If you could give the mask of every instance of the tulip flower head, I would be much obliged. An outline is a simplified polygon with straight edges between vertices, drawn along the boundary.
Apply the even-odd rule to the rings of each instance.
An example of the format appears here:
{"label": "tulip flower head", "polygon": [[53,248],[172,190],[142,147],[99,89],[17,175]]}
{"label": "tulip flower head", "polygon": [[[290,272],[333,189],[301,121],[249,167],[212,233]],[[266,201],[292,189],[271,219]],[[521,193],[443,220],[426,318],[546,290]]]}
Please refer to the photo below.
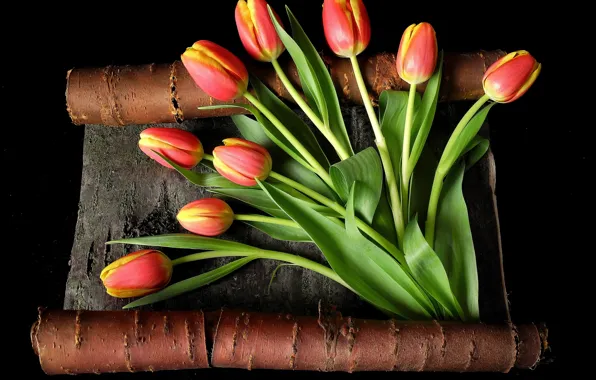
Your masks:
{"label": "tulip flower head", "polygon": [[194,233],[205,236],[216,236],[222,234],[232,225],[234,218],[234,213],[228,204],[223,200],[216,198],[204,198],[188,204],[181,209],[177,215],[177,219],[184,228]]}
{"label": "tulip flower head", "polygon": [[[235,18],[238,31],[242,43],[247,51],[254,59],[265,62],[270,62],[278,58],[283,52],[285,48],[282,42],[278,36],[269,14],[266,0],[239,0],[236,7]],[[273,12],[278,22],[281,26],[281,19]]]}
{"label": "tulip flower head", "polygon": [[260,145],[253,142],[238,138],[230,138],[223,140],[225,146],[218,146],[213,151],[213,163],[216,170],[224,177],[237,184],[244,186],[255,186],[257,183],[255,179],[264,180],[267,178],[272,168],[272,160],[268,151]]}
{"label": "tulip flower head", "polygon": [[510,53],[498,60],[488,68],[483,78],[483,87],[485,92],[493,101],[501,103],[507,103],[512,102],[522,96],[531,86],[538,76],[541,70],[541,64],[536,61],[535,58],[526,51],[522,50]]}
{"label": "tulip flower head", "polygon": [[236,56],[226,49],[210,41],[201,40],[196,42],[183,53],[181,57],[183,64],[197,85],[206,93],[210,96],[221,101],[231,101],[241,96],[246,92],[248,84],[248,73],[244,65]]}
{"label": "tulip flower head", "polygon": [[200,140],[190,132],[175,128],[160,128],[156,127],[146,129],[140,134],[139,147],[144,153],[165,167],[173,169],[174,168],[155,152],[157,152],[180,166],[187,169],[193,168],[202,160],[204,152]]}
{"label": "tulip flower head", "polygon": [[158,291],[167,285],[172,277],[173,267],[171,260],[164,254],[156,250],[146,249],[131,253],[113,262],[102,270],[100,277],[109,295],[120,298],[136,297],[146,295]]}
{"label": "tulip flower head", "polygon": [[398,75],[405,81],[410,84],[416,85],[425,82],[433,75],[437,61],[438,53],[438,49],[436,35],[434,28],[429,23],[423,22],[423,23],[410,25],[404,32],[401,39],[396,60],[396,64]]}
{"label": "tulip flower head", "polygon": [[325,0],[323,6],[323,23],[325,36],[329,46],[336,55],[347,58],[355,56],[361,53],[369,44],[371,35],[370,22],[367,12],[362,0]]}

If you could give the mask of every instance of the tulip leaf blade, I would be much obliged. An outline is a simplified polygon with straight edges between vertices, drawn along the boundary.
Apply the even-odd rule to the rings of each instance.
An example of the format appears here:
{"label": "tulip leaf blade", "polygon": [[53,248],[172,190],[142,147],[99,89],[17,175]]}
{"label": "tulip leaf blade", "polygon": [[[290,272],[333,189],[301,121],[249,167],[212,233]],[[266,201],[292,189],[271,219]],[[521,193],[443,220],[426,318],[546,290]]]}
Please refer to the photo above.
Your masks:
{"label": "tulip leaf blade", "polygon": [[243,188],[243,186],[234,183],[217,173],[198,173],[182,167],[177,164],[157,151],[153,151],[173,167],[178,172],[187,179],[187,180],[195,185],[202,187],[225,188]]}
{"label": "tulip leaf blade", "polygon": [[163,289],[155,293],[145,296],[130,303],[124,306],[123,309],[128,309],[140,306],[151,304],[169,299],[194,290],[212,283],[236,271],[257,258],[248,256],[243,258],[235,260],[210,271],[201,274],[170,285]]}
{"label": "tulip leaf blade", "polygon": [[383,171],[381,162],[377,152],[374,148],[369,147],[359,153],[331,166],[330,171],[331,178],[335,187],[343,201],[347,202],[352,185],[356,181],[360,182],[359,191],[359,199],[356,205],[356,211],[357,215],[370,224],[372,221],[380,199],[383,186]]}
{"label": "tulip leaf blade", "polygon": [[248,221],[243,222],[265,233],[275,239],[284,241],[305,242],[313,242],[310,238],[302,228],[298,227],[294,227],[282,226],[274,224],[260,222]]}
{"label": "tulip leaf blade", "polygon": [[479,305],[478,301],[479,291],[478,275],[476,257],[467,208],[462,188],[465,166],[465,162],[460,162],[451,171],[445,180],[438,207],[434,247],[437,254],[443,264],[448,276],[451,288],[462,309],[467,320],[474,321],[479,319]]}
{"label": "tulip leaf blade", "polygon": [[312,67],[303,51],[297,43],[285,30],[279,23],[273,13],[271,8],[268,5],[269,14],[278,35],[295,64],[299,75],[303,91],[311,106],[315,106],[313,111],[317,112],[320,117],[324,120],[328,120],[327,111],[327,107],[321,86]]}
{"label": "tulip leaf blade", "polygon": [[332,199],[337,195],[330,189],[320,177],[310,170],[292,158],[275,144],[268,136],[263,127],[259,122],[245,115],[234,115],[231,118],[244,138],[257,143],[268,149],[273,159],[273,166],[274,170],[314,190],[320,194]]}
{"label": "tulip leaf blade", "polygon": [[459,317],[464,318],[462,310],[450,287],[448,276],[442,262],[439,257],[428,244],[418,224],[417,217],[413,217],[406,227],[404,239],[404,252],[406,260],[413,276],[420,285],[445,309],[448,317],[455,318]]}
{"label": "tulip leaf blade", "polygon": [[293,198],[270,184],[259,181],[260,185],[280,208],[302,227],[323,253],[331,267],[353,290],[363,298],[380,309],[395,315],[413,319],[430,317],[429,312],[388,273],[388,269],[380,266],[371,256],[383,256],[390,260],[396,266],[400,266],[387,253],[365,238],[360,235],[349,234],[346,229],[305,205],[303,201]]}
{"label": "tulip leaf blade", "polygon": [[383,187],[377,208],[373,217],[372,224],[373,229],[378,232],[384,237],[392,243],[393,245],[398,246],[398,241],[395,227],[392,213],[387,197],[386,191],[384,191],[385,187]]}
{"label": "tulip leaf blade", "polygon": [[245,252],[254,252],[259,250],[257,248],[241,243],[227,240],[207,237],[192,234],[182,233],[176,233],[174,234],[166,234],[140,237],[126,238],[109,241],[105,244],[125,244],[156,247],[201,250],[225,250]]}
{"label": "tulip leaf blade", "polygon": [[428,81],[414,120],[411,133],[413,143],[408,161],[408,173],[411,175],[421,155],[431,129],[436,111],[438,100],[442,75],[443,61],[443,52],[441,51],[439,55],[438,64],[436,70]]}
{"label": "tulip leaf blade", "polygon": [[487,152],[489,150],[490,144],[489,140],[483,137],[476,135],[473,139],[464,150],[461,156],[466,155],[466,169],[468,169],[480,160]]}
{"label": "tulip leaf blade", "polygon": [[[268,88],[259,80],[255,77],[251,77],[251,83],[260,102],[282,121],[284,125],[294,136],[323,167],[328,170],[330,164],[325,154],[321,148],[315,136],[309,126],[291,109],[284,103]],[[284,136],[275,128],[275,135],[280,140],[286,140]],[[294,154],[301,156],[299,152],[288,142],[286,143],[296,153]],[[269,132],[274,133],[271,129]]]}
{"label": "tulip leaf blade", "polygon": [[291,24],[293,38],[305,56],[320,86],[325,102],[326,110],[319,110],[324,117],[323,121],[339,141],[342,146],[352,155],[354,154],[342,114],[336,89],[328,70],[319,53],[306,34],[291,10],[286,5],[286,11]]}

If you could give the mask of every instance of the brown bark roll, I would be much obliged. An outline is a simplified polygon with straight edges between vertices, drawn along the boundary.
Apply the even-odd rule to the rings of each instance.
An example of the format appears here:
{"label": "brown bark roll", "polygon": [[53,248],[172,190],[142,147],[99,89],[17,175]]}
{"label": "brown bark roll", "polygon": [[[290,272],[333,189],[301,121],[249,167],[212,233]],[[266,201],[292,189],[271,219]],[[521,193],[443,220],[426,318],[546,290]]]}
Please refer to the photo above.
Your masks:
{"label": "brown bark roll", "polygon": [[[229,310],[207,313],[197,312],[51,311],[41,313],[31,332],[32,343],[44,371],[48,374],[169,370],[189,368],[221,367],[228,368],[333,371],[353,372],[358,371],[492,371],[507,372],[512,368],[531,368],[538,364],[547,336],[533,325],[493,325],[430,321],[424,322],[355,319],[333,312],[320,313],[319,317],[295,317],[288,314],[272,314]],[[210,364],[207,357],[206,339],[212,344]]]}
{"label": "brown bark roll", "polygon": [[[102,68],[76,68],[68,71],[66,94],[67,111],[75,125],[87,124],[124,125],[170,122],[180,122],[187,119],[230,115],[245,112],[239,108],[212,110],[198,110],[197,107],[223,103],[206,95],[193,81],[180,61],[169,64],[153,64],[138,66],[109,66]],[[483,93],[481,79],[487,67],[506,53],[496,50],[461,54],[455,53],[446,53],[441,91],[441,100],[457,100],[478,99]],[[381,92],[388,89],[405,90],[409,86],[399,78],[395,69],[395,54],[381,53],[373,56],[360,58],[363,74],[373,100],[377,100]],[[336,57],[324,57],[339,94],[348,102],[363,104],[361,99],[349,60]],[[270,65],[250,62],[250,70],[282,98],[292,101],[291,97]],[[300,86],[296,69],[290,60],[282,64],[294,85]],[[425,88],[421,85],[419,91]]]}

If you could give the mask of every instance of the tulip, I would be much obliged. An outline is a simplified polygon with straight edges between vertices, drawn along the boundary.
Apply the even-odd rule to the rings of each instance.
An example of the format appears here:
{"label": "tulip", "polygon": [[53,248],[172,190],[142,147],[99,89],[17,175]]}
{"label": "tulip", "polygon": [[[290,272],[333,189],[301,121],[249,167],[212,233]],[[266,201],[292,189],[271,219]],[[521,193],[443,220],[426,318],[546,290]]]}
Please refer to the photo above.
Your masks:
{"label": "tulip", "polygon": [[329,46],[334,53],[339,56],[348,58],[353,57],[361,53],[368,45],[371,35],[370,23],[367,12],[362,0],[325,0],[323,6],[323,24],[325,36]]}
{"label": "tulip", "polygon": [[483,87],[486,95],[495,102],[504,103],[509,103],[519,98],[527,91],[537,78],[541,70],[541,64],[536,61],[527,51],[522,50],[510,53],[498,60],[488,68],[483,78]]}
{"label": "tulip", "polygon": [[234,213],[228,204],[223,200],[216,198],[205,198],[190,203],[183,207],[177,215],[177,219],[184,228],[194,233],[205,236],[216,236],[222,234],[232,225],[234,218]]}
{"label": "tulip", "polygon": [[434,29],[429,23],[424,22],[417,25],[415,24],[410,25],[404,32],[401,39],[396,60],[396,64],[398,75],[407,83],[416,85],[425,82],[432,76],[437,62],[438,50],[436,35]]}
{"label": "tulip", "polygon": [[[242,43],[247,51],[254,59],[265,62],[270,62],[278,58],[285,49],[284,45],[278,36],[268,12],[266,0],[239,0],[236,7],[235,14],[235,18],[238,31]],[[278,15],[272,10],[279,24],[281,25],[281,21]]]}
{"label": "tulip", "polygon": [[146,295],[158,291],[167,285],[172,277],[173,267],[171,260],[164,254],[156,250],[146,249],[131,253],[113,262],[102,270],[100,277],[109,295],[120,298],[136,297]]}
{"label": "tulip", "polygon": [[144,153],[162,165],[168,168],[174,168],[155,152],[157,152],[184,168],[189,169],[197,165],[203,157],[203,148],[199,139],[190,132],[174,128],[156,128],[147,128],[140,134],[139,147]]}
{"label": "tulip", "polygon": [[246,92],[248,84],[248,73],[243,63],[234,55],[226,49],[210,41],[202,40],[196,42],[183,53],[181,57],[183,63],[189,73],[197,85],[206,93],[210,96],[221,101],[231,101],[241,96]]}
{"label": "tulip", "polygon": [[253,142],[238,138],[228,138],[223,141],[225,146],[218,146],[213,151],[213,163],[216,170],[224,177],[237,184],[245,186],[255,186],[257,183],[255,179],[264,180],[267,178],[272,168],[272,160],[268,151],[260,145]]}

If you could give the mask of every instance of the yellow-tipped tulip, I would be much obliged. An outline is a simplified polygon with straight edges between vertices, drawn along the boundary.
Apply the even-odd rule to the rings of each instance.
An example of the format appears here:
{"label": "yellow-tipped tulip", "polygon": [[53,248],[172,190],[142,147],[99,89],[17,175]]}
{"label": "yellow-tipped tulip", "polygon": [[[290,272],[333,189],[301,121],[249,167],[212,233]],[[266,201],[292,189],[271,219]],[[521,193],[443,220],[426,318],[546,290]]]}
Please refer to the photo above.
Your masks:
{"label": "yellow-tipped tulip", "polygon": [[164,254],[156,250],[146,249],[131,253],[113,262],[102,270],[100,277],[109,295],[120,298],[136,297],[146,295],[158,291],[167,285],[172,277],[173,267],[171,260]]}
{"label": "yellow-tipped tulip", "polygon": [[371,34],[370,21],[365,7],[362,0],[325,0],[323,6],[323,11],[322,15],[323,21],[324,33],[329,46],[336,55],[343,57],[352,57],[361,53],[369,45]]}
{"label": "yellow-tipped tulip", "polygon": [[232,225],[234,218],[234,213],[228,204],[223,200],[216,198],[204,198],[185,205],[177,214],[177,218],[180,224],[186,229],[194,233],[205,236],[216,236],[222,234]]}
{"label": "yellow-tipped tulip", "polygon": [[[236,23],[239,35],[244,47],[247,51],[254,59],[265,62],[270,62],[279,57],[285,48],[279,37],[271,20],[267,7],[267,2],[264,0],[239,0],[236,7],[235,16]],[[281,21],[275,12],[273,12],[277,20],[281,26]]]}
{"label": "yellow-tipped tulip", "polygon": [[213,163],[216,170],[224,177],[237,184],[244,186],[255,186],[257,183],[255,179],[264,180],[267,178],[272,168],[272,160],[268,151],[260,145],[253,142],[238,138],[228,138],[223,141],[225,146],[218,146],[213,151]]}
{"label": "yellow-tipped tulip", "polygon": [[538,76],[541,70],[541,64],[536,61],[534,57],[524,50],[514,52],[510,53],[498,60],[488,68],[483,78],[483,87],[485,92],[493,101],[501,103],[507,103],[512,102],[522,96],[531,86]]}
{"label": "yellow-tipped tulip", "polygon": [[198,138],[190,132],[175,128],[160,128],[156,127],[146,129],[141,132],[138,144],[140,149],[151,158],[167,168],[172,168],[172,166],[160,157],[156,152],[166,157],[180,166],[187,169],[193,168],[202,160],[204,152],[202,145]]}
{"label": "yellow-tipped tulip", "polygon": [[437,62],[438,52],[438,46],[435,32],[431,24],[425,22],[411,25],[403,32],[396,60],[396,66],[398,74],[407,83],[416,85],[425,82],[432,76]]}

